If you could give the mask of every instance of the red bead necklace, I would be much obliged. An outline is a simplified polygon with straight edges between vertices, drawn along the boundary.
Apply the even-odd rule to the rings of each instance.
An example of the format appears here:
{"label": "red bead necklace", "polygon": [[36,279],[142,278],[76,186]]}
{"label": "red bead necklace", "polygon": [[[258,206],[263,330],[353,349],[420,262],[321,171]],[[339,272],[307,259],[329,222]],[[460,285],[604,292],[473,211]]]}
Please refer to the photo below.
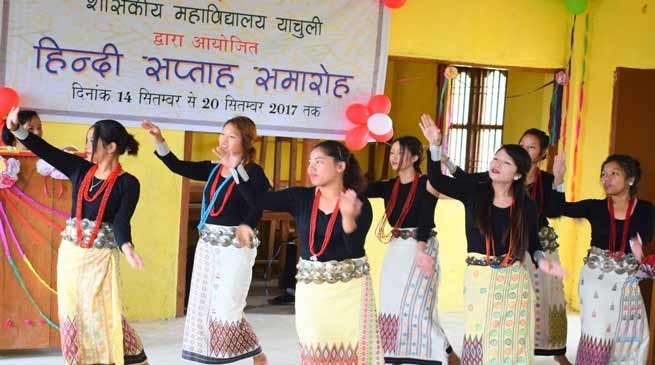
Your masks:
{"label": "red bead necklace", "polygon": [[[98,168],[98,164],[94,164],[86,174],[78,190],[76,206],[76,217],[77,239],[79,246],[85,248],[91,247],[97,236],[102,223],[107,203],[112,190],[118,177],[122,171],[120,163],[113,169],[107,178],[93,195],[89,195],[92,182],[94,175]],[[103,194],[99,209],[95,221],[96,222],[88,241],[84,243],[83,231],[81,223],[82,219],[82,210],[84,202],[94,202],[101,194]]]}

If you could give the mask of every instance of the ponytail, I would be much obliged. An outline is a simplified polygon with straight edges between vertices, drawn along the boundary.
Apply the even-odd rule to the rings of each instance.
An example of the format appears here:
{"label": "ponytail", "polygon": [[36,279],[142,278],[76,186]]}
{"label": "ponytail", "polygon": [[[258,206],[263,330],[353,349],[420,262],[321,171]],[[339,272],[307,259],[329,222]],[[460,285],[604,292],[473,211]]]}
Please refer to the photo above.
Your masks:
{"label": "ponytail", "polygon": [[353,154],[341,143],[336,141],[328,140],[317,144],[314,148],[320,148],[327,155],[331,157],[338,162],[344,162],[346,166],[343,175],[343,184],[347,189],[351,189],[359,193],[363,192],[366,188],[366,182],[363,176],[359,163]]}

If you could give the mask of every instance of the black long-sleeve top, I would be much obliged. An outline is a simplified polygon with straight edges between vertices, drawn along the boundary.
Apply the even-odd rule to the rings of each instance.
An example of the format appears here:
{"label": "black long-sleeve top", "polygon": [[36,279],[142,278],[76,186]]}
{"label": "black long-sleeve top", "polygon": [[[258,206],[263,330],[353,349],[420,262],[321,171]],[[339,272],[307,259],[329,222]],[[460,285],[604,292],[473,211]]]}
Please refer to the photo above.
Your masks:
{"label": "black long-sleeve top", "polygon": [[[237,226],[241,224],[246,224],[253,228],[257,226],[262,214],[262,209],[254,205],[247,204],[244,194],[244,183],[236,184],[236,185],[224,207],[224,209],[220,215],[216,216],[209,215],[205,223],[226,226]],[[200,161],[196,162],[180,160],[174,153],[169,151],[166,155],[160,156],[155,152],[156,156],[174,173],[198,181],[205,181],[208,186],[204,191],[205,202],[209,205],[211,201],[211,185],[213,181],[208,181],[210,175],[216,164],[209,161]],[[252,193],[256,202],[271,186],[262,168],[253,161],[244,166],[252,185]],[[227,185],[220,193],[216,200],[216,205],[221,206],[228,190]],[[212,179],[218,178],[219,186],[226,178],[217,173]],[[207,207],[211,209],[215,207]]]}
{"label": "black long-sleeve top", "polygon": [[[427,190],[427,175],[422,175],[419,179],[417,188],[413,202],[407,215],[400,228],[418,228],[417,237],[417,241],[426,241],[429,239],[431,232],[435,227],[434,220],[434,213],[437,202],[437,198]],[[388,205],[394,184],[399,177],[390,180],[374,182],[367,185],[367,189],[365,195],[371,198],[383,198],[385,203],[385,208]],[[387,218],[392,227],[397,223],[397,222],[405,203],[408,198],[412,183],[410,182],[405,184],[401,183],[398,190],[398,197],[391,213]]]}
{"label": "black long-sleeve top", "polygon": [[[475,179],[454,179],[442,174],[441,167],[441,162],[428,159],[428,180],[435,189],[444,194],[460,201],[464,204],[465,212],[465,223],[468,252],[486,254],[486,239],[484,235],[476,225],[476,209],[484,189],[488,188],[489,181],[479,181]],[[511,222],[510,208],[501,208],[492,206],[492,225],[496,256],[501,256],[507,254],[509,246],[508,228]],[[536,206],[533,200],[526,194],[524,204],[526,217],[525,221],[529,226],[529,236],[528,251],[534,259],[534,254],[541,249],[538,237],[538,215]]]}
{"label": "black long-sleeve top", "polygon": [[[588,220],[591,226],[591,246],[597,247],[605,250],[609,250],[610,228],[610,215],[607,199],[588,199],[577,202],[565,202],[565,197],[564,193],[557,192],[556,194],[560,198],[562,215],[573,218],[584,218]],[[653,239],[653,230],[655,218],[655,214],[653,204],[648,201],[639,199],[630,218],[630,223],[625,253],[630,253],[632,252],[629,242],[630,239],[636,237],[638,232],[641,237],[644,245],[649,244]],[[625,220],[616,219],[616,250],[620,249]]]}
{"label": "black long-sleeve top", "polygon": [[[559,202],[559,198],[556,196],[557,192],[553,189],[554,175],[540,169],[541,177],[541,187],[536,186],[534,183],[527,186],[528,190],[537,189],[537,194],[535,202],[537,206],[539,226],[541,228],[549,225],[548,218],[555,218],[562,215]],[[453,175],[456,178],[469,178],[481,181],[485,181],[489,180],[488,172],[469,174],[458,167]],[[541,197],[541,192],[543,192],[543,201]]]}
{"label": "black long-sleeve top", "polygon": [[[286,212],[292,215],[295,221],[301,246],[301,257],[308,261],[312,255],[309,248],[310,219],[315,195],[315,188],[293,187],[275,192],[271,191],[264,194],[256,203],[262,209],[281,212]],[[361,213],[356,220],[356,229],[350,233],[343,232],[341,213],[337,211],[337,215],[329,244],[323,254],[316,259],[322,262],[334,260],[341,261],[346,259],[359,258],[365,256],[364,246],[367,234],[372,222],[372,209],[368,200],[362,194],[357,197],[363,202]],[[332,213],[327,214],[319,209],[317,216],[314,246],[315,251],[318,252],[324,240],[327,225]]]}
{"label": "black long-sleeve top", "polygon": [[[119,175],[109,196],[102,222],[111,224],[117,243],[119,247],[128,242],[132,243],[130,220],[134,212],[139,199],[140,191],[140,184],[137,178],[126,171]],[[71,216],[76,217],[77,196],[80,186],[86,174],[93,164],[81,157],[68,153],[53,146],[34,134],[29,133],[28,137],[20,142],[26,147],[68,177],[72,184],[72,201]],[[82,218],[96,221],[102,197],[102,195],[92,202],[83,201],[82,209]],[[98,190],[102,184],[99,179],[93,178],[91,193]]]}

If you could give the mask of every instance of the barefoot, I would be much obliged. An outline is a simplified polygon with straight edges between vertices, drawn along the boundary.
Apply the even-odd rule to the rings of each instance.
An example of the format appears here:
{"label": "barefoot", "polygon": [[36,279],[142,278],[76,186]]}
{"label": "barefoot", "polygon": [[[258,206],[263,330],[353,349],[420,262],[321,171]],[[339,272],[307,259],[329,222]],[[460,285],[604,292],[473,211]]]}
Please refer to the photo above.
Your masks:
{"label": "barefoot", "polygon": [[448,354],[448,365],[460,365],[460,359],[457,354],[454,351]]}
{"label": "barefoot", "polygon": [[256,365],[267,365],[267,358],[266,356],[263,352],[253,357],[253,364]]}
{"label": "barefoot", "polygon": [[554,360],[557,362],[561,365],[573,365],[566,357],[565,355],[556,355],[555,357],[554,355]]}

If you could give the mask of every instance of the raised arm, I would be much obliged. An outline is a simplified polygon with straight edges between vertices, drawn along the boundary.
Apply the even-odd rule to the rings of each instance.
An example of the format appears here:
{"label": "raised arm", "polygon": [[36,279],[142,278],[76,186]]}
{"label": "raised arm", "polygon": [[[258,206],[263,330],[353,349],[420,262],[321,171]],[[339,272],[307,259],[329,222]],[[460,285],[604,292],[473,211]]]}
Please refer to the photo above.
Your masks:
{"label": "raised arm", "polygon": [[419,125],[430,145],[429,151],[430,157],[427,162],[428,170],[428,180],[433,187],[441,193],[456,199],[462,201],[470,194],[476,191],[478,183],[471,179],[461,179],[457,180],[449,177],[443,174],[441,168],[441,132],[432,119],[427,114],[423,114]]}
{"label": "raised arm", "polygon": [[12,132],[17,139],[34,153],[54,167],[65,175],[70,178],[79,170],[90,167],[91,163],[80,157],[62,150],[51,145],[41,138],[29,132],[20,125],[17,116],[20,108],[15,107],[11,110],[6,121],[8,129]]}
{"label": "raised arm", "polygon": [[179,175],[198,181],[207,181],[212,171],[216,165],[209,161],[194,162],[181,160],[171,151],[164,138],[159,127],[151,121],[144,120],[141,124],[142,128],[146,130],[151,136],[155,144],[155,155],[173,172]]}

